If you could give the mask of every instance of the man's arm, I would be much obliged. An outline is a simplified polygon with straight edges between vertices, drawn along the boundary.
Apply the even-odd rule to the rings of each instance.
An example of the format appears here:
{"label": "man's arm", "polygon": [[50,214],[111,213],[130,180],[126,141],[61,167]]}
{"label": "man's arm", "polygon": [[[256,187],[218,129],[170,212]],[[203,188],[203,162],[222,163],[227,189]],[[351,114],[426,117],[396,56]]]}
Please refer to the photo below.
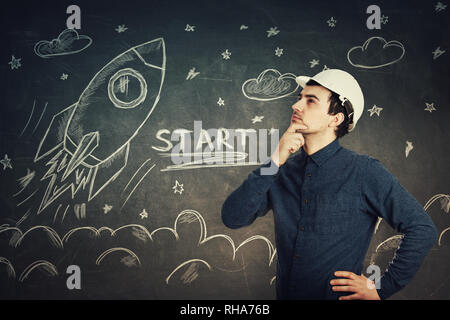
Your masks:
{"label": "man's arm", "polygon": [[381,299],[385,299],[401,289],[410,282],[420,267],[426,255],[436,241],[438,236],[436,228],[428,214],[418,202],[382,164],[376,159],[369,157],[366,169],[363,174],[363,182],[362,191],[367,207],[367,211],[384,219],[398,232],[404,234],[403,238],[400,245],[395,254],[395,257],[381,279],[380,287],[377,291]]}
{"label": "man's arm", "polygon": [[308,128],[304,125],[293,122],[283,135],[279,142],[275,151],[272,155],[270,161],[253,171],[238,189],[231,193],[222,206],[222,219],[224,224],[230,228],[237,228],[249,225],[259,216],[265,215],[270,208],[270,203],[268,197],[268,192],[279,173],[279,168],[286,162],[290,155],[298,150],[304,143],[304,139],[302,134],[298,130]]}
{"label": "man's arm", "polygon": [[[270,209],[268,197],[268,192],[270,187],[277,177],[279,172],[278,168],[274,162],[271,160],[249,174],[248,178],[235,190],[227,198],[222,206],[222,220],[225,225],[230,228],[237,228],[249,225],[259,216],[265,215]],[[260,174],[264,173],[264,169],[275,168],[274,174]]]}

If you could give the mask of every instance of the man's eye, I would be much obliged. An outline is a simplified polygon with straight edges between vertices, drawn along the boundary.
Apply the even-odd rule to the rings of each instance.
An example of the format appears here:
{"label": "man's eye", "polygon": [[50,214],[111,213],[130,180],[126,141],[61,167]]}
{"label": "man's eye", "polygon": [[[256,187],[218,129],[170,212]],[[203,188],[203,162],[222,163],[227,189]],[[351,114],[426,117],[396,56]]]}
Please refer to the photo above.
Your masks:
{"label": "man's eye", "polygon": [[312,99],[308,99],[307,102],[310,103],[314,103],[314,100]]}

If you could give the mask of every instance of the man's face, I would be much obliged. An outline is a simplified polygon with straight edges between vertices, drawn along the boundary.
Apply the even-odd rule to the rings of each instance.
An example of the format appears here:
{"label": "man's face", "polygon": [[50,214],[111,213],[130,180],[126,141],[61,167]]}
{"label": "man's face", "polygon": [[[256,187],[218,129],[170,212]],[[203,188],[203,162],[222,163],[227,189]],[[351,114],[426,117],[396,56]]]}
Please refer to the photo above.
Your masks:
{"label": "man's face", "polygon": [[306,134],[320,132],[327,130],[329,124],[335,116],[329,115],[328,112],[330,103],[329,98],[332,92],[321,86],[316,85],[312,86],[305,86],[299,95],[298,101],[292,105],[293,113],[291,120],[291,123],[300,123],[306,125],[308,129],[302,129],[301,132]]}

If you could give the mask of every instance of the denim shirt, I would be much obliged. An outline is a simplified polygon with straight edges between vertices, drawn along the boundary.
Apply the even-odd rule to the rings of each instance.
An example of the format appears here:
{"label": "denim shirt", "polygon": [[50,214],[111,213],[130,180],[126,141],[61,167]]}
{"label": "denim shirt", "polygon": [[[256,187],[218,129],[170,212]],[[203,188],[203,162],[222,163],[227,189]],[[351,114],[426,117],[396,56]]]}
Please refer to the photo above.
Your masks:
{"label": "denim shirt", "polygon": [[363,272],[363,263],[378,217],[385,219],[391,227],[404,236],[394,258],[380,280],[380,287],[377,291],[381,299],[386,299],[406,285],[418,270],[429,250],[437,240],[437,231],[432,221],[421,205],[377,159],[354,152],[341,146],[337,138],[325,147],[310,156],[302,148],[298,154],[289,158],[275,174],[267,175],[261,174],[261,168],[277,165],[271,160],[253,171],[243,183],[229,195],[222,207],[222,220],[228,228],[237,228],[249,225],[259,216],[265,215],[269,210],[273,210],[277,256],[276,292],[278,299],[336,299],[351,292],[334,292],[329,282],[336,277],[334,271],[349,271],[359,275]]}

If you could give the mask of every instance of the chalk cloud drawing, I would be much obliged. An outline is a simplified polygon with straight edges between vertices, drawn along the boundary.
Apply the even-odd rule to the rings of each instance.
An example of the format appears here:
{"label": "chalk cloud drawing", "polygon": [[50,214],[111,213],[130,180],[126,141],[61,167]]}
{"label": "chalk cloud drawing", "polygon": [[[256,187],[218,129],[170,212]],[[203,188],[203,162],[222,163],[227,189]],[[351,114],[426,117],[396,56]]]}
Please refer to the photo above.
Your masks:
{"label": "chalk cloud drawing", "polygon": [[[436,194],[428,200],[424,207],[426,211],[432,204],[438,200],[440,201],[441,208],[444,212],[448,214],[450,211],[450,195],[446,194]],[[441,246],[441,242],[443,237],[450,229],[450,227],[446,227],[440,234],[438,240],[438,245]]]}
{"label": "chalk cloud drawing", "polygon": [[126,257],[131,257],[126,259],[122,258],[121,261],[122,263],[129,267],[131,266],[135,266],[137,261],[140,267],[141,263],[139,257],[132,251],[129,249],[121,247],[114,247],[116,248],[111,248],[105,251],[99,255],[95,262],[96,265],[100,265],[103,259],[110,254],[116,252],[124,252],[128,254]]}
{"label": "chalk cloud drawing", "polygon": [[42,40],[36,43],[34,47],[34,51],[39,57],[43,58],[47,58],[56,56],[67,55],[78,53],[84,50],[89,47],[93,43],[92,39],[88,36],[84,35],[79,35],[75,29],[66,29],[58,35],[58,37],[50,41]]}
{"label": "chalk cloud drawing", "polygon": [[295,93],[299,86],[295,80],[296,76],[294,74],[290,73],[281,74],[277,69],[266,69],[256,78],[249,79],[244,82],[242,86],[242,91],[245,97],[249,99],[261,101],[269,101],[279,99]]}
{"label": "chalk cloud drawing", "polygon": [[15,270],[13,266],[10,261],[6,258],[2,257],[0,257],[0,264],[5,264],[7,269],[7,274],[9,278],[14,278],[16,277]]}
{"label": "chalk cloud drawing", "polygon": [[380,116],[380,112],[384,109],[380,107],[378,107],[375,105],[374,104],[372,108],[367,111],[370,112],[370,116],[371,118],[373,114],[377,114],[377,116]]}
{"label": "chalk cloud drawing", "polygon": [[[47,186],[35,214],[39,214],[65,192],[71,190],[72,200],[80,190],[88,190],[88,202],[95,197],[110,183],[115,180],[127,164],[131,140],[136,136],[151,114],[158,103],[164,80],[166,60],[164,40],[159,38],[130,48],[116,57],[102,68],[91,80],[80,96],[77,102],[54,115],[39,145],[34,159],[35,163],[43,161],[48,170],[39,180]],[[118,132],[116,123],[125,119],[130,129],[126,132]],[[75,211],[79,219],[85,218],[85,204],[80,204]],[[100,119],[103,125],[101,129],[96,126]],[[98,121],[92,121],[92,117],[97,117]]]}
{"label": "chalk cloud drawing", "polygon": [[247,30],[248,28],[249,27],[245,25],[241,25],[240,28],[240,30]]}
{"label": "chalk cloud drawing", "polygon": [[[95,241],[100,241],[99,248],[103,248],[98,255],[96,250],[92,251],[95,255],[91,261],[94,266],[119,262],[127,267],[142,267],[142,261],[139,256],[144,254],[149,250],[165,248],[165,244],[159,241],[174,241],[181,246],[180,250],[185,250],[183,244],[189,243],[192,247],[191,258],[182,258],[164,274],[166,285],[178,272],[182,272],[179,279],[185,284],[189,284],[198,278],[204,268],[210,272],[218,270],[231,272],[244,271],[247,267],[243,260],[238,262],[243,266],[236,265],[237,254],[254,243],[262,243],[256,248],[267,251],[267,255],[261,255],[263,264],[258,265],[258,269],[263,265],[270,267],[276,259],[276,249],[270,240],[261,235],[254,235],[243,240],[240,244],[236,244],[230,236],[223,234],[208,234],[206,222],[201,214],[197,210],[187,209],[180,212],[175,219],[173,226],[163,226],[150,231],[144,226],[137,224],[127,224],[114,229],[105,226],[98,228],[91,226],[76,227],[69,230],[61,237],[53,228],[46,226],[35,226],[23,232],[20,228],[10,226],[6,224],[0,226],[0,234],[11,234],[8,245],[13,249],[17,249],[25,243],[32,245],[37,237],[48,241],[47,244],[57,249],[63,257],[74,247],[69,243],[76,244],[83,240],[82,236],[93,246]],[[39,270],[51,276],[58,275],[57,266],[48,260],[38,260],[25,267],[18,280],[22,282],[27,279],[33,270]],[[120,242],[122,234],[127,239],[131,235],[143,243],[155,243],[158,247],[143,247],[139,244],[136,248],[129,248],[119,244],[105,250],[104,241],[111,239]],[[14,261],[10,261],[4,257],[0,257],[0,264],[6,264],[10,278],[15,278]],[[227,256],[229,260],[217,259],[216,252],[222,252],[221,257]],[[271,276],[270,285],[276,279]],[[39,241],[40,244],[46,245],[46,241]],[[15,261],[16,265],[20,265],[19,261]],[[2,236],[2,240],[9,238]]]}
{"label": "chalk cloud drawing", "polygon": [[30,266],[26,267],[19,277],[19,281],[22,282],[27,279],[30,273],[36,268],[46,273],[51,276],[57,276],[58,274],[57,270],[55,265],[48,261],[44,260],[38,260],[28,265]]}
{"label": "chalk cloud drawing", "polygon": [[11,57],[11,61],[7,63],[10,65],[12,71],[14,69],[18,69],[22,66],[21,62],[21,58],[17,59],[13,54]]}
{"label": "chalk cloud drawing", "polygon": [[405,50],[403,44],[396,40],[394,40],[387,42],[383,37],[372,37],[366,40],[362,46],[356,46],[351,48],[347,53],[347,60],[353,66],[365,69],[373,69],[391,65],[401,60],[405,54]]}

